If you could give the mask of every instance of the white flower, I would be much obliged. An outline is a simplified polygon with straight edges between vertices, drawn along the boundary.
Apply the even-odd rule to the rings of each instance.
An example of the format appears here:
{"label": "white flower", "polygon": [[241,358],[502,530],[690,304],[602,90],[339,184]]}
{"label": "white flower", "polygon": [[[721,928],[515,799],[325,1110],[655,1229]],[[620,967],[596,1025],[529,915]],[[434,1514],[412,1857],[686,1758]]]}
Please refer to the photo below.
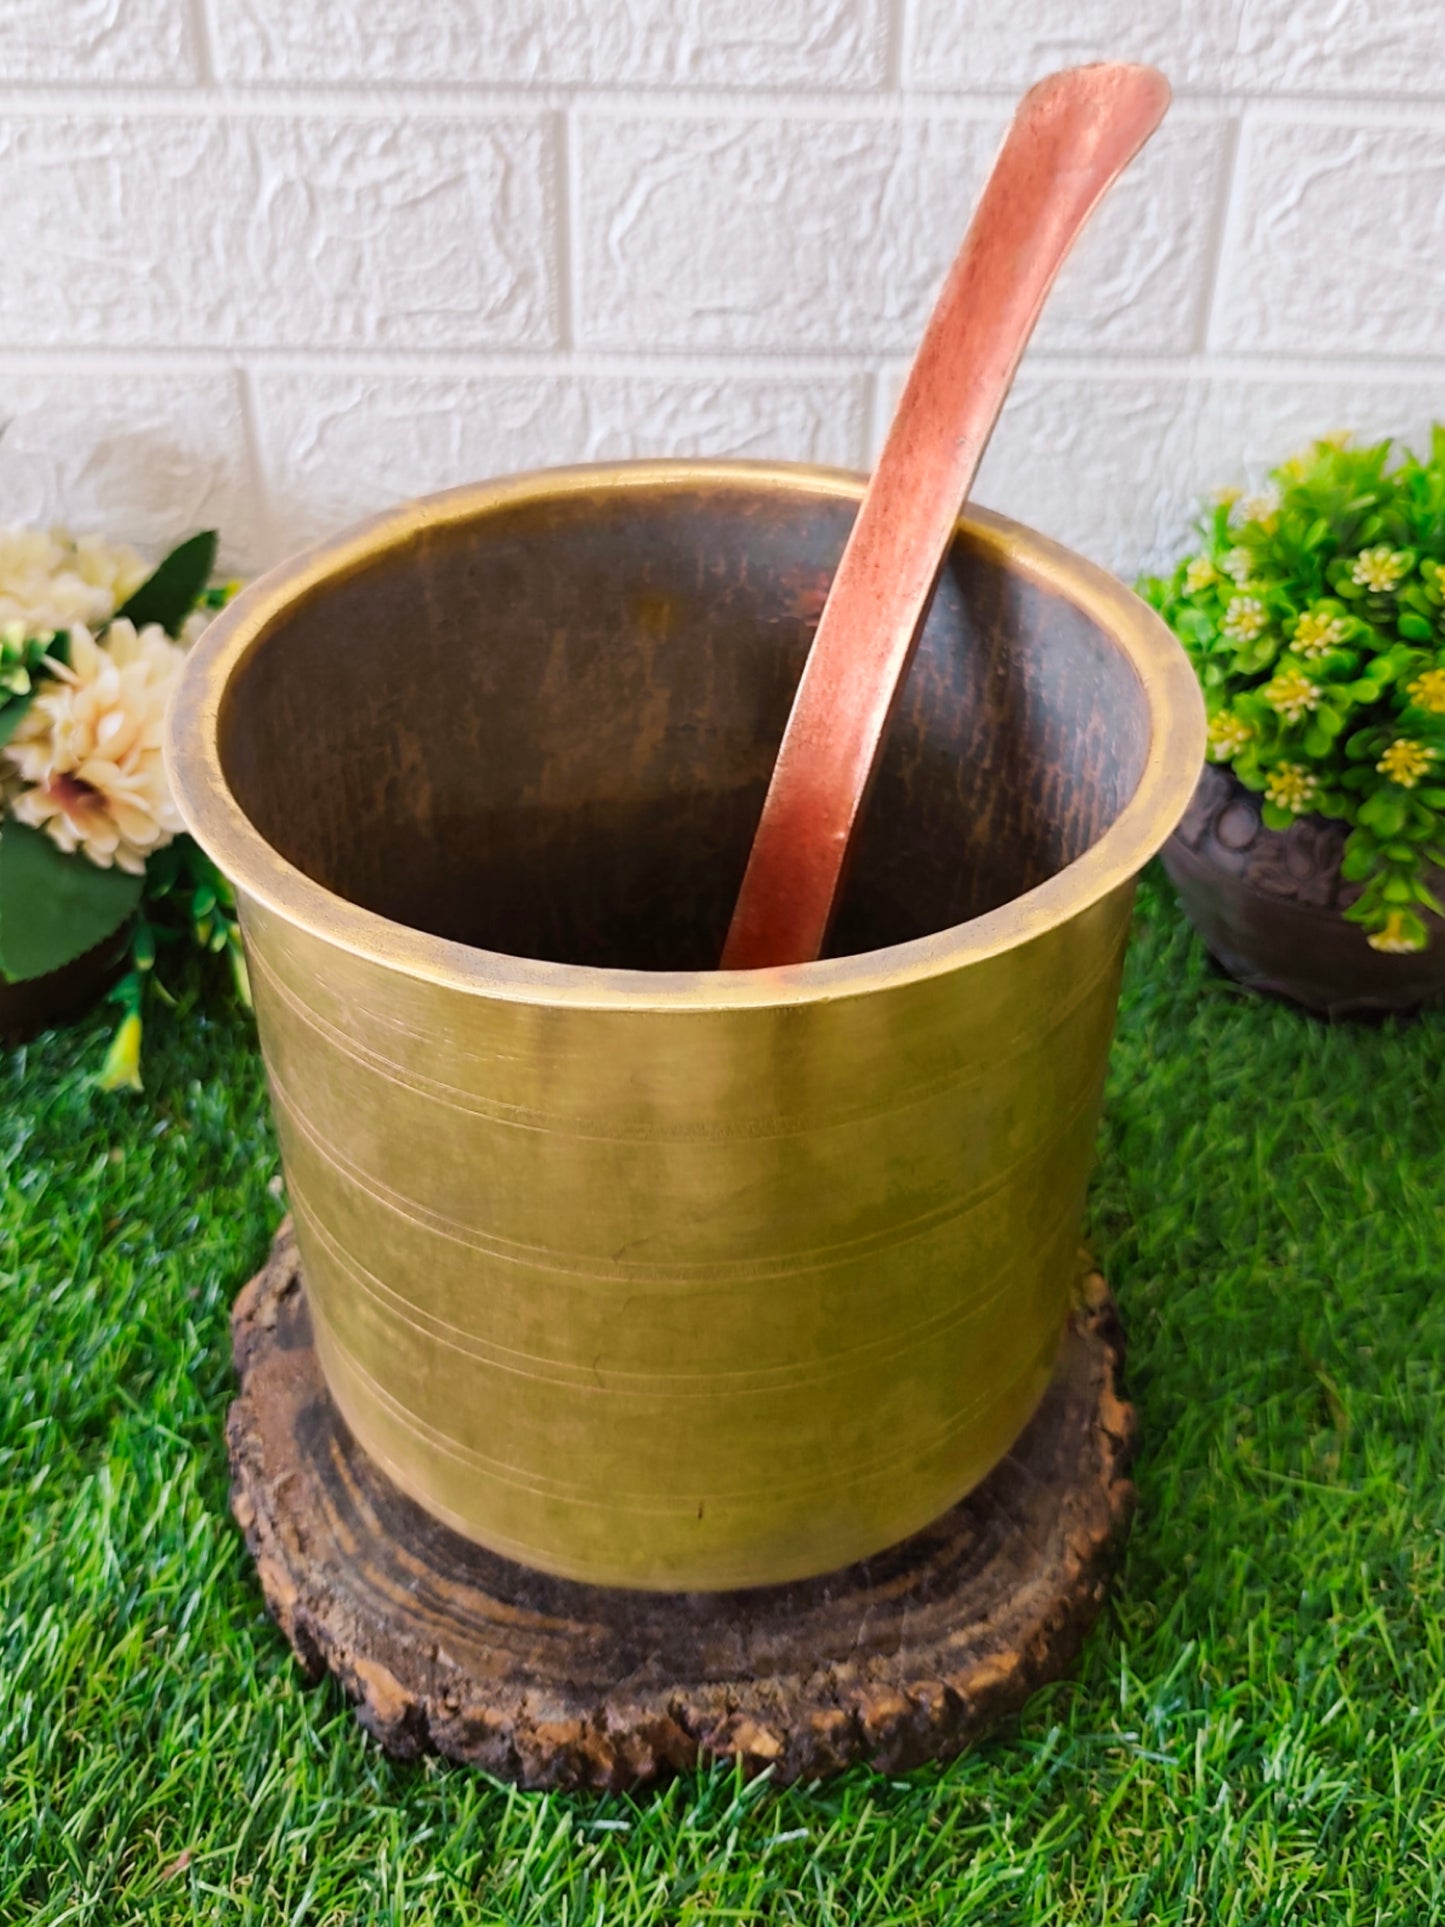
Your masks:
{"label": "white flower", "polygon": [[1257,597],[1241,595],[1232,598],[1223,616],[1221,626],[1223,634],[1235,644],[1245,644],[1257,638],[1267,628],[1268,616],[1264,605]]}
{"label": "white flower", "polygon": [[218,611],[203,604],[193,609],[184,619],[178,638],[178,642],[183,650],[189,650],[215,617]]}
{"label": "white flower", "polygon": [[165,708],[184,655],[157,624],[138,632],[127,620],[112,621],[102,646],[83,625],[70,630],[69,667],[58,664],[0,757],[17,787],[11,806],[17,820],[44,830],[63,851],[79,850],[100,867],[142,874],[148,854],[169,842],[182,826],[166,782],[160,751]]}
{"label": "white flower", "polygon": [[1387,913],[1385,925],[1382,929],[1368,933],[1367,942],[1377,951],[1387,954],[1408,954],[1425,948],[1424,938],[1410,933],[1404,914],[1397,910]]}
{"label": "white flower", "polygon": [[1277,514],[1280,506],[1280,496],[1277,488],[1271,483],[1258,493],[1238,498],[1232,506],[1231,521],[1237,524],[1256,522],[1268,528]]}
{"label": "white flower", "polygon": [[1242,587],[1249,581],[1252,567],[1252,560],[1247,550],[1241,547],[1235,547],[1227,551],[1220,557],[1219,567],[1237,586]]}
{"label": "white flower", "polygon": [[1308,713],[1318,707],[1322,690],[1297,668],[1290,666],[1280,670],[1262,689],[1261,693],[1267,703],[1289,723],[1298,723]]}
{"label": "white flower", "polygon": [[1299,618],[1291,642],[1291,647],[1296,654],[1308,660],[1317,659],[1344,642],[1348,632],[1347,620],[1324,607],[1316,606],[1306,610]]}
{"label": "white flower", "polygon": [[1284,762],[1269,773],[1266,780],[1265,793],[1267,800],[1280,808],[1300,815],[1308,810],[1318,791],[1318,779],[1308,770],[1299,764]]}
{"label": "white flower", "polygon": [[1216,761],[1227,761],[1239,754],[1254,737],[1255,732],[1249,724],[1229,710],[1222,710],[1208,724],[1208,744],[1210,757]]}
{"label": "white flower", "polygon": [[1391,742],[1377,762],[1375,769],[1403,788],[1414,788],[1422,777],[1428,775],[1436,754],[1433,747],[1409,738],[1400,737]]}
{"label": "white flower", "polygon": [[0,627],[19,620],[28,635],[63,630],[78,622],[94,628],[104,623],[146,577],[149,571],[135,551],[124,545],[109,544],[94,535],[76,539],[65,530],[0,529]]}
{"label": "white flower", "polygon": [[1407,551],[1392,551],[1387,544],[1363,550],[1356,559],[1351,573],[1354,583],[1376,592],[1387,592],[1393,590],[1409,571],[1414,557]]}
{"label": "white flower", "polygon": [[1445,715],[1445,668],[1433,667],[1425,670],[1407,686],[1407,692],[1412,701],[1419,707],[1431,713]]}

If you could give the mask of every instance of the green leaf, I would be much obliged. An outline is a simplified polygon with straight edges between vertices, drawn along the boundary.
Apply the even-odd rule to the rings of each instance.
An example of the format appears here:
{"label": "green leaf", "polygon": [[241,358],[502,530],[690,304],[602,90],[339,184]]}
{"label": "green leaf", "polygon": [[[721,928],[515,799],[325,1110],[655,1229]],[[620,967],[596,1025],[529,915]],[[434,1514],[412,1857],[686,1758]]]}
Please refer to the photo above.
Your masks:
{"label": "green leaf", "polygon": [[1391,839],[1398,835],[1406,821],[1407,810],[1405,798],[1382,791],[1371,796],[1360,806],[1359,819],[1383,839]]}
{"label": "green leaf", "polygon": [[218,540],[216,531],[210,529],[193,536],[172,550],[115,614],[130,621],[138,628],[157,622],[171,635],[175,637],[205,588],[214,569]]}
{"label": "green leaf", "polygon": [[1296,821],[1293,813],[1267,800],[1262,807],[1261,814],[1264,825],[1272,830],[1281,831],[1288,829]]}
{"label": "green leaf", "polygon": [[80,853],[63,854],[44,832],[10,819],[0,828],[0,970],[13,981],[41,976],[78,957],[122,927],[139,902],[143,879],[115,869],[99,869]]}
{"label": "green leaf", "polygon": [[1422,616],[1402,611],[1397,620],[1397,626],[1402,635],[1419,641],[1428,642],[1433,641],[1434,631],[1432,623]]}
{"label": "green leaf", "polygon": [[0,748],[9,742],[27,713],[33,700],[34,692],[11,700],[0,707]]}

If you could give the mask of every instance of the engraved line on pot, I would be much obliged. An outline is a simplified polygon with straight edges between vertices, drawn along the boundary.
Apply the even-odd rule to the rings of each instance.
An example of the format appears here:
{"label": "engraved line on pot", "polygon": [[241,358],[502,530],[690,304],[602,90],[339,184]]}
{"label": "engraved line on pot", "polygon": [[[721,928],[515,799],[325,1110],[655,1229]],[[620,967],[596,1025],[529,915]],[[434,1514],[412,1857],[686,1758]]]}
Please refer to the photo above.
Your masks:
{"label": "engraved line on pot", "polygon": [[[1000,1048],[997,1063],[989,1061],[915,1085],[901,1101],[871,1107],[863,1104],[792,1118],[744,1119],[732,1128],[658,1131],[649,1129],[603,1131],[591,1117],[579,1121],[570,1115],[499,1103],[400,1066],[331,1024],[300,997],[257,946],[248,946],[248,966],[254,976],[262,979],[293,1014],[339,1052],[392,1083],[442,1103],[464,1115],[473,1115],[524,1129],[552,1131],[564,1126],[569,1137],[605,1142],[680,1142],[783,1138],[831,1126],[890,1116],[946,1092],[972,1088],[1001,1063],[1043,1053],[1057,1032],[1118,969],[1121,943],[1066,1001],[1051,1008],[1052,1020],[1046,1028],[1030,1027],[1025,1043],[1010,1039]],[[368,1010],[365,1015],[410,1038],[422,1035],[386,1014]]]}
{"label": "engraved line on pot", "polygon": [[[293,1214],[326,1249],[334,1265],[361,1292],[422,1334],[463,1355],[483,1360],[499,1371],[532,1381],[557,1384],[591,1394],[685,1399],[709,1395],[725,1385],[730,1396],[758,1395],[825,1385],[848,1374],[846,1369],[801,1373],[786,1365],[740,1370],[718,1370],[693,1373],[645,1373],[608,1368],[604,1384],[591,1368],[494,1344],[440,1318],[417,1309],[345,1252],[293,1182],[288,1188]],[[906,1328],[822,1355],[826,1363],[852,1366],[872,1353],[880,1363],[904,1354],[929,1337],[941,1338],[983,1318],[1007,1291],[1018,1269],[1036,1256],[1036,1248],[1021,1251],[992,1274],[990,1291]],[[1078,1213],[1081,1199],[1066,1192],[1063,1209],[1055,1211],[1037,1237],[1037,1247],[1046,1247]]]}
{"label": "engraved line on pot", "polygon": [[[489,1236],[400,1196],[374,1175],[364,1173],[318,1135],[285,1089],[268,1060],[267,1068],[273,1101],[317,1155],[355,1189],[405,1221],[502,1262],[525,1264],[538,1270],[578,1275],[605,1287],[620,1282],[669,1290],[684,1278],[706,1281],[785,1279],[828,1268],[845,1258],[901,1246],[962,1216],[1046,1157],[1099,1101],[1098,1081],[1091,1076],[1079,1100],[1068,1109],[1062,1125],[1033,1143],[1013,1161],[970,1192],[880,1231],[811,1248],[792,1264],[768,1259],[716,1259],[703,1262],[630,1260],[620,1264],[585,1256],[570,1260],[554,1250]],[[738,1193],[716,1200],[719,1213],[736,1205]]]}
{"label": "engraved line on pot", "polygon": [[[520,1638],[530,1652],[543,1637],[562,1641],[569,1659],[576,1660],[576,1635],[585,1628],[600,1635],[608,1626],[587,1608],[597,1587],[565,1600],[565,1608],[550,1612],[537,1605],[515,1606],[495,1592],[479,1593],[468,1587],[468,1603],[478,1601],[485,1611],[457,1612],[457,1596],[439,1588],[452,1576],[465,1583],[474,1569],[476,1545],[468,1539],[460,1542],[455,1560],[446,1556],[450,1548],[431,1540],[424,1560],[407,1551],[407,1534],[390,1529],[375,1488],[361,1485],[348,1458],[331,1438],[328,1477],[318,1483],[318,1500],[338,1544],[384,1535],[392,1546],[399,1577],[384,1568],[368,1572],[368,1588],[379,1586],[410,1611],[421,1608],[442,1638],[478,1638],[491,1648]],[[827,1593],[817,1597],[827,1578],[788,1585],[788,1652],[808,1651],[807,1624],[819,1606],[827,1618]],[[955,1603],[918,1597],[909,1613],[909,1624],[938,1624],[943,1631],[954,1623]],[[964,1529],[951,1535],[953,1558],[934,1562],[933,1572],[958,1572],[960,1562],[979,1563],[980,1548]],[[918,1589],[916,1573],[904,1568],[891,1576],[874,1571],[871,1589],[882,1600]],[[774,1623],[755,1626],[745,1619],[731,1629],[747,1650],[770,1651],[779,1633]],[[638,1625],[640,1645],[649,1639],[649,1598],[630,1591],[627,1616]],[[826,1683],[837,1661],[827,1661],[807,1674]],[[608,1674],[612,1690],[623,1695],[627,1683]],[[405,1493],[398,1493],[404,1506],[412,1503]],[[864,1645],[860,1627],[855,1649]]]}
{"label": "engraved line on pot", "polygon": [[[556,1498],[581,1509],[606,1513],[618,1510],[664,1517],[695,1517],[697,1505],[724,1507],[758,1500],[760,1488],[689,1493],[671,1502],[653,1494],[623,1491],[611,1486],[603,1497],[588,1496],[587,1489],[512,1466],[431,1427],[380,1385],[323,1319],[316,1319],[317,1344],[342,1364],[363,1392],[402,1429],[465,1468],[494,1477],[497,1483],[539,1498]],[[836,1499],[841,1476],[860,1489],[885,1478],[901,1465],[912,1464],[945,1448],[982,1415],[1008,1403],[1019,1387],[1050,1364],[1063,1336],[1062,1319],[1014,1376],[956,1409],[945,1422],[926,1433],[917,1433],[893,1452],[852,1465],[835,1455],[824,1473],[793,1481],[770,1479],[764,1491],[767,1498],[802,1499],[822,1493]],[[338,1390],[338,1375],[329,1367],[325,1373],[329,1388],[346,1417],[344,1392]],[[367,1452],[373,1452],[373,1428],[364,1421],[357,1433],[367,1435]],[[444,1510],[430,1493],[423,1503],[435,1512]]]}
{"label": "engraved line on pot", "polygon": [[[459,1611],[456,1595],[445,1588],[447,1579],[467,1580],[473,1571],[478,1548],[458,1535],[458,1558],[448,1559],[449,1548],[431,1537],[425,1562],[407,1553],[404,1533],[389,1529],[388,1518],[377,1510],[375,1488],[363,1487],[333,1441],[328,1457],[330,1476],[319,1481],[317,1496],[324,1521],[339,1545],[384,1533],[393,1544],[397,1574],[388,1566],[368,1571],[368,1592],[380,1589],[410,1612],[424,1612],[437,1639],[439,1656],[452,1661],[458,1641],[475,1641],[494,1652],[500,1646],[513,1650],[518,1639],[533,1656],[540,1640],[557,1641],[560,1658],[575,1667],[578,1631],[599,1635],[608,1629],[589,1607],[598,1588],[590,1586],[578,1597],[577,1582],[554,1579],[558,1602],[551,1612],[538,1606],[514,1607],[496,1594],[467,1589],[468,1604],[481,1604],[482,1610]],[[922,1592],[918,1573],[905,1569],[891,1575],[876,1570],[884,1561],[875,1558],[869,1591],[881,1603],[914,1592],[908,1611],[909,1627],[944,1642],[956,1619],[956,1604],[949,1596],[934,1599]],[[819,1579],[769,1586],[764,1593],[787,1596],[785,1641],[792,1665],[813,1649],[808,1627],[819,1607],[836,1635],[827,1607],[827,1574]],[[766,1605],[756,1620],[739,1597],[740,1616],[730,1630],[740,1649],[776,1673],[779,1630]],[[828,1702],[839,1659],[867,1656],[886,1665],[895,1655],[895,1646],[871,1650],[862,1624],[851,1650],[790,1674]],[[930,1576],[957,1574],[961,1565],[978,1566],[984,1549],[965,1530],[951,1534],[952,1557],[929,1567]],[[648,1594],[627,1590],[628,1613],[642,1651],[652,1638]],[[628,1680],[617,1681],[609,1671],[603,1677],[608,1704],[626,1696]],[[344,1566],[333,1570],[331,1584],[343,1587],[348,1576]],[[401,1504],[413,1503],[393,1479]],[[976,1653],[968,1653],[971,1667],[980,1664]]]}
{"label": "engraved line on pot", "polygon": [[[469,1580],[478,1552],[475,1543],[456,1534],[456,1549],[431,1537],[425,1561],[408,1552],[406,1532],[391,1528],[386,1498],[408,1507],[412,1502],[393,1479],[391,1494],[359,1480],[353,1463],[331,1438],[327,1455],[328,1475],[318,1481],[318,1499],[326,1523],[338,1545],[384,1534],[394,1549],[398,1576],[388,1566],[368,1572],[368,1589],[382,1587],[399,1604],[426,1612],[440,1645],[475,1639],[491,1649],[520,1641],[534,1655],[539,1639],[558,1640],[565,1661],[575,1666],[578,1630],[603,1633],[606,1622],[595,1617],[595,1586],[578,1595],[575,1581],[558,1580],[556,1608],[512,1605],[496,1591],[481,1593],[470,1586],[467,1597],[484,1610],[458,1611],[456,1594],[445,1589],[447,1579]],[[881,1602],[915,1592],[909,1604],[909,1626],[943,1640],[954,1625],[956,1606],[946,1592],[937,1599],[922,1592],[918,1573],[907,1566],[890,1574],[875,1557],[869,1591]],[[814,1648],[807,1629],[817,1609],[828,1619],[828,1574],[818,1579],[765,1588],[770,1595],[787,1594],[784,1636],[791,1664]],[[981,1564],[987,1545],[958,1522],[949,1535],[949,1558],[936,1560],[927,1570],[946,1577]],[[731,1628],[741,1647],[772,1667],[779,1630],[765,1608],[760,1620],[744,1615]],[[644,1650],[650,1638],[650,1601],[645,1593],[627,1591],[627,1610]],[[791,1675],[815,1683],[826,1699],[838,1663],[836,1657]],[[608,1698],[625,1694],[627,1683],[607,1674]],[[849,1659],[868,1649],[861,1625]],[[344,1586],[348,1575],[344,1566],[333,1572],[332,1584]],[[875,1656],[886,1662],[894,1656],[892,1646]]]}

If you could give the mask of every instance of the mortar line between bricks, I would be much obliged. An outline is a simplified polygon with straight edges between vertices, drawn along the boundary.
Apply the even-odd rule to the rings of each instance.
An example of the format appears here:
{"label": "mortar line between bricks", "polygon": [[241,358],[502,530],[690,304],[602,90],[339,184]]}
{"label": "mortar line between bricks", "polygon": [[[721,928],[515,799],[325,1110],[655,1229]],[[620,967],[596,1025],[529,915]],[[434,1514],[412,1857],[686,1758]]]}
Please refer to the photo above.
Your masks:
{"label": "mortar line between bricks", "polygon": [[[686,123],[715,117],[890,122],[1004,121],[1025,90],[1023,86],[930,92],[906,85],[895,93],[840,85],[819,89],[690,88],[671,83],[619,86],[398,83],[243,84],[223,81],[183,85],[40,83],[30,86],[11,82],[0,91],[0,111],[22,118],[64,117],[87,113],[163,118],[218,114],[236,118],[360,116],[399,119],[428,116],[478,122],[501,116],[531,116],[571,108],[605,117],[639,117]],[[1249,111],[1272,124],[1394,128],[1402,131],[1445,129],[1445,96],[1403,101],[1383,94],[1320,95],[1177,91],[1169,119],[1175,124],[1209,122]]]}
{"label": "mortar line between bricks", "polygon": [[576,166],[574,153],[576,134],[569,111],[562,109],[554,114],[553,148],[555,177],[555,202],[553,224],[554,260],[557,284],[559,348],[568,353],[575,349],[578,339],[579,319],[575,263],[577,248],[576,233],[579,217],[575,191]]}
{"label": "mortar line between bricks", "polygon": [[567,152],[568,167],[567,188],[569,209],[568,248],[574,331],[572,338],[574,354],[583,339],[585,324],[587,295],[583,238],[582,134],[575,113],[569,113]]}
{"label": "mortar line between bricks", "polygon": [[284,552],[284,545],[279,542],[273,494],[261,443],[259,406],[250,370],[243,362],[234,365],[241,416],[246,479],[253,506],[255,543],[259,554],[274,557]]}
{"label": "mortar line between bricks", "polygon": [[[471,376],[756,378],[770,380],[865,377],[877,369],[884,378],[909,366],[907,353],[869,349],[831,353],[598,349],[565,352],[556,349],[342,348],[252,344],[204,345],[143,344],[91,345],[74,348],[19,343],[0,345],[0,378],[5,374],[146,374],[228,372],[241,356],[253,372],[277,369],[313,373]],[[1221,377],[1248,382],[1348,380],[1379,387],[1400,381],[1445,381],[1445,357],[1308,355],[1283,351],[1243,354],[1224,351],[1170,355],[1104,351],[1097,355],[1031,350],[1023,363],[1023,376],[1042,375],[1051,381],[1173,379],[1198,382]]]}
{"label": "mortar line between bricks", "polygon": [[884,89],[890,94],[900,94],[904,86],[909,47],[909,0],[886,0],[885,56]]}
{"label": "mortar line between bricks", "polygon": [[1211,212],[1208,239],[1209,270],[1196,321],[1195,340],[1198,351],[1206,354],[1216,338],[1218,313],[1224,292],[1226,265],[1233,257],[1238,214],[1237,205],[1245,120],[1242,116],[1227,123],[1226,144],[1216,202]]}
{"label": "mortar line between bricks", "polygon": [[201,85],[208,87],[213,86],[217,77],[215,53],[216,43],[213,20],[210,13],[210,0],[190,0],[189,10],[195,41]]}
{"label": "mortar line between bricks", "polygon": [[[1229,354],[1221,341],[1226,308],[1238,269],[1244,228],[1248,217],[1244,190],[1255,117],[1248,110],[1241,115],[1236,132],[1214,278],[1201,346],[1202,353],[1208,358]],[[1382,358],[1370,357],[1371,365],[1383,365]],[[1393,364],[1398,368],[1405,365],[1406,357]]]}

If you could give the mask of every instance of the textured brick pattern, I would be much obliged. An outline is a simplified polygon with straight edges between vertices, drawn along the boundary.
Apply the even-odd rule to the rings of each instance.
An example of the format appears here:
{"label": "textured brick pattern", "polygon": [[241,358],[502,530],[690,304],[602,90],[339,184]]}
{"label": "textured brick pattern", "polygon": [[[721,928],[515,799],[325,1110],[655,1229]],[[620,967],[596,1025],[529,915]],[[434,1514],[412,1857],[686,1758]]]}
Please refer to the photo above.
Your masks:
{"label": "textured brick pattern", "polygon": [[1036,368],[1023,371],[987,456],[977,492],[989,504],[1038,526],[1128,577],[1141,568],[1162,567],[1175,556],[1192,507],[1187,497],[1226,480],[1257,486],[1283,453],[1346,424],[1363,437],[1397,434],[1421,444],[1428,436],[1432,410],[1445,415],[1445,392],[1408,381],[1222,372],[1141,376],[1113,370],[1082,380],[1076,375]]}
{"label": "textured brick pattern", "polygon": [[89,82],[103,86],[125,83],[192,83],[201,78],[191,9],[175,0],[4,0],[0,7],[0,77],[5,84]]}
{"label": "textured brick pattern", "polygon": [[1439,355],[1445,347],[1445,126],[1418,128],[1283,123],[1250,128],[1242,146],[1239,171],[1239,217],[1226,256],[1217,337],[1220,347],[1294,354]]}
{"label": "textured brick pattern", "polygon": [[259,524],[261,505],[252,486],[238,380],[226,371],[159,373],[120,366],[103,372],[10,372],[0,382],[6,422],[0,445],[0,520],[42,524],[62,518],[81,528],[101,528],[124,534],[150,552],[163,547],[191,528],[214,525],[225,534],[225,559],[237,567],[252,564],[266,551],[267,533]]}
{"label": "textured brick pattern", "polygon": [[653,455],[701,455],[723,451],[751,458],[783,457],[857,468],[867,457],[866,381],[858,375],[692,376],[514,374],[404,376],[267,370],[256,379],[258,430],[264,466],[278,481],[284,525],[299,540],[313,538],[408,495],[559,461],[599,461]]}
{"label": "textured brick pattern", "polygon": [[862,465],[873,455],[902,371],[1018,91],[1052,66],[1111,54],[1155,59],[1180,95],[1165,129],[1111,199],[1061,279],[987,460],[979,494],[1128,573],[1176,547],[1200,489],[1253,475],[1312,432],[1346,426],[1418,437],[1445,400],[1445,14],[1439,0],[1052,0],[1004,9],[975,0],[367,0],[7,0],[0,7],[0,519],[65,515],[156,544],[203,517],[223,523],[234,563],[249,568],[404,495],[518,467],[639,454],[738,454]]}
{"label": "textured brick pattern", "polygon": [[6,345],[387,347],[546,346],[557,340],[550,130],[539,116],[467,120],[186,116],[57,116],[0,125],[0,305],[0,338]]}
{"label": "textured brick pattern", "polygon": [[[968,119],[791,121],[753,115],[701,120],[583,118],[579,129],[580,337],[587,345],[613,348],[908,351],[915,342],[1000,139],[1008,115],[990,110]],[[1209,269],[1208,224],[1194,218],[1218,200],[1224,128],[1183,121],[1162,132],[1104,209],[1067,269],[1040,331],[1039,346],[1185,352],[1194,347]]]}
{"label": "textured brick pattern", "polygon": [[1039,0],[1011,6],[973,4],[971,0],[915,0],[906,77],[917,88],[946,91],[1024,87],[1054,67],[1107,58],[1134,58],[1161,66],[1178,90],[1302,96],[1441,95],[1441,0]]}
{"label": "textured brick pattern", "polygon": [[306,85],[320,77],[345,82],[516,85],[802,87],[876,88],[886,79],[887,0],[643,0],[379,0],[223,0],[217,10],[218,66],[225,79]]}

